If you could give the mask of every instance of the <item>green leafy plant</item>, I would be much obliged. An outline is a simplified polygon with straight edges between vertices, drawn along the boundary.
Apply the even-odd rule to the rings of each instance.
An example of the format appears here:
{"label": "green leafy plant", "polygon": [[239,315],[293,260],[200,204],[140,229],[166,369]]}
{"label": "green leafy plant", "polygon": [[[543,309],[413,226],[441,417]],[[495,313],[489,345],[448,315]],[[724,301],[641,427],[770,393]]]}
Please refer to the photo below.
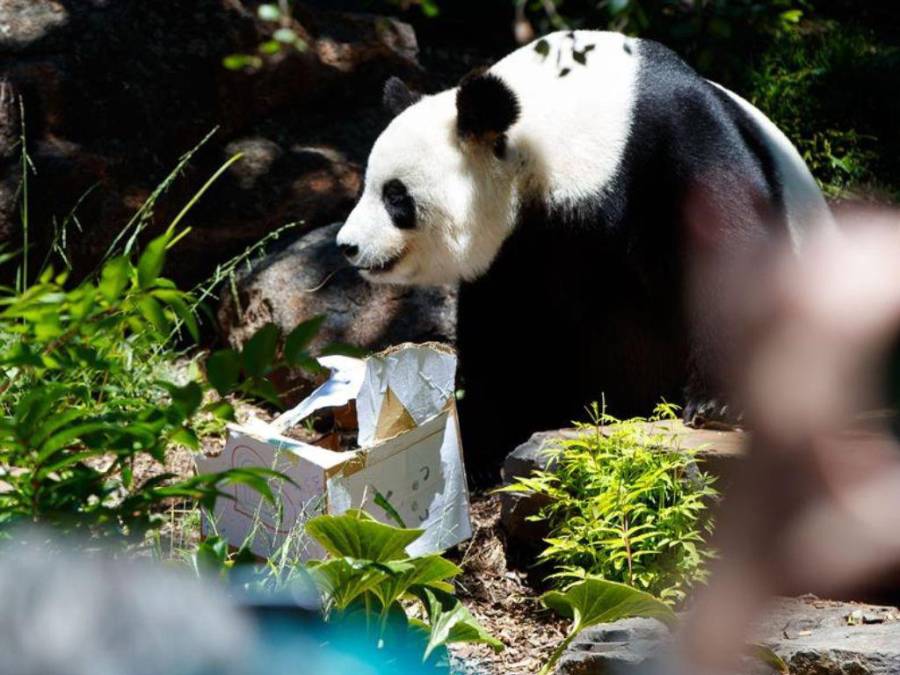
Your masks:
{"label": "green leafy plant", "polygon": [[278,475],[267,469],[233,469],[222,473],[179,479],[166,472],[140,482],[135,481],[135,464],[143,454],[164,464],[166,449],[176,444],[197,450],[200,441],[190,423],[200,414],[227,419],[234,411],[223,401],[204,402],[204,385],[200,380],[177,384],[163,380],[144,381],[140,392],[127,383],[136,373],[133,363],[165,342],[178,321],[196,336],[196,321],[189,307],[191,297],[177,290],[174,284],[160,275],[175,229],[171,228],[149,243],[135,264],[125,254],[106,261],[97,279],[89,278],[69,289],[65,272],[56,276],[49,266],[26,290],[4,289],[0,293],[0,333],[5,337],[0,356],[0,369],[6,376],[0,390],[0,530],[26,522],[54,526],[60,531],[102,536],[112,534],[135,540],[160,523],[154,512],[167,500],[186,499],[210,506],[228,483],[242,483],[258,491],[266,500],[275,501],[267,479]]}
{"label": "green leafy plant", "polygon": [[[747,97],[770,116],[796,145],[828,196],[837,197],[861,189],[900,196],[900,188],[893,179],[898,169],[896,153],[883,151],[897,137],[895,120],[900,106],[894,99],[882,100],[875,93],[889,87],[900,60],[900,49],[878,40],[870,31],[835,21],[817,21],[798,31],[785,32],[761,57],[749,76]],[[855,92],[850,97],[839,92]]]}
{"label": "green leafy plant", "polygon": [[[446,665],[446,645],[456,642],[484,643],[499,651],[504,646],[484,630],[454,595],[451,582],[462,570],[439,554],[412,557],[406,556],[405,549],[423,534],[423,530],[402,528],[380,523],[363,511],[352,509],[339,516],[325,515],[310,519],[305,530],[328,554],[327,558],[309,564],[308,570],[320,594],[328,621],[357,623],[362,634],[389,654],[396,649],[407,649],[410,643],[421,644],[422,662],[435,667]],[[413,617],[410,611],[417,604],[424,618]]]}
{"label": "green leafy plant", "polygon": [[547,502],[533,519],[548,521],[551,531],[539,559],[555,568],[550,578],[563,583],[592,576],[623,583],[657,596],[670,605],[682,599],[687,588],[705,577],[704,563],[712,554],[703,547],[704,536],[713,525],[706,515],[706,502],[716,495],[712,478],[697,467],[696,452],[671,447],[674,437],[661,426],[677,419],[675,408],[663,403],[649,420],[638,418],[622,421],[605,414],[594,403],[591,424],[579,423],[577,437],[559,442],[547,450],[548,469],[517,480],[502,490],[542,496]]}

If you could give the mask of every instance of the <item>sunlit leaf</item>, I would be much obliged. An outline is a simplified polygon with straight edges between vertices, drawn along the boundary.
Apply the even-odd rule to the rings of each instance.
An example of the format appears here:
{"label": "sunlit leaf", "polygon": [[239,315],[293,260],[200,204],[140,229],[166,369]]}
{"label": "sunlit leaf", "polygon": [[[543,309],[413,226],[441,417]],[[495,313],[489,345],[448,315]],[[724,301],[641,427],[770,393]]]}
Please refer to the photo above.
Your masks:
{"label": "sunlit leaf", "polygon": [[103,297],[109,302],[113,302],[117,300],[127,285],[129,280],[131,269],[131,265],[126,256],[120,256],[107,261],[104,265],[101,271],[101,276],[98,287]]}
{"label": "sunlit leaf", "polygon": [[159,276],[163,268],[165,260],[165,253],[169,238],[169,234],[164,234],[151,241],[141,255],[137,266],[139,284],[142,289],[146,289],[153,285]]}
{"label": "sunlit leaf", "polygon": [[402,558],[405,554],[405,548],[423,534],[425,530],[396,528],[380,523],[364,512],[355,509],[351,509],[339,516],[318,516],[308,521],[305,530],[311,536],[331,555],[341,557],[345,556],[378,562],[385,562]]}

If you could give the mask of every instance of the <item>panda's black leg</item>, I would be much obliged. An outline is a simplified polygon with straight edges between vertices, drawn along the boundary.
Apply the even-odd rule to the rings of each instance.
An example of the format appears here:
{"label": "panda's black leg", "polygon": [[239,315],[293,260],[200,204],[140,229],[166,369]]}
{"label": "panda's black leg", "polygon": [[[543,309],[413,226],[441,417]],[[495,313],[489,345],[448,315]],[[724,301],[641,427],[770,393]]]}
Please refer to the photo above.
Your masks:
{"label": "panda's black leg", "polygon": [[686,394],[686,400],[683,412],[683,421],[689,427],[728,430],[741,426],[743,419],[743,414],[733,403],[729,403],[725,397],[696,395]]}
{"label": "panda's black leg", "polygon": [[682,416],[686,425],[696,428],[730,429],[740,425],[743,417],[741,408],[735,403],[729,365],[734,359],[728,348],[734,344],[734,337],[728,328],[731,324],[721,310],[722,302],[716,295],[716,285],[703,284],[694,288],[694,303],[692,307],[691,330],[687,379],[684,391],[684,408]]}

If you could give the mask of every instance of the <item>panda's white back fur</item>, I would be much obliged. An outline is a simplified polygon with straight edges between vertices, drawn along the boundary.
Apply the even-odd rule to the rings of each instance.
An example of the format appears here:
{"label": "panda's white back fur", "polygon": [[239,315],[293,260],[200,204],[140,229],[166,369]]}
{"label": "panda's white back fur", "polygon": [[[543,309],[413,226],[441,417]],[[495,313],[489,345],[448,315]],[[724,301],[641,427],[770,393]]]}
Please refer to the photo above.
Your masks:
{"label": "panda's white back fur", "polygon": [[[640,54],[635,41],[619,33],[590,31],[555,32],[543,38],[548,50],[542,55],[532,44],[517,50],[494,65],[490,70],[508,84],[522,102],[521,117],[509,132],[510,146],[526,154],[528,180],[534,183],[522,186],[527,190],[536,190],[553,205],[565,207],[569,203],[598,196],[614,174],[625,152],[635,100]],[[593,44],[585,54],[585,64],[574,61],[573,53],[584,49]]]}

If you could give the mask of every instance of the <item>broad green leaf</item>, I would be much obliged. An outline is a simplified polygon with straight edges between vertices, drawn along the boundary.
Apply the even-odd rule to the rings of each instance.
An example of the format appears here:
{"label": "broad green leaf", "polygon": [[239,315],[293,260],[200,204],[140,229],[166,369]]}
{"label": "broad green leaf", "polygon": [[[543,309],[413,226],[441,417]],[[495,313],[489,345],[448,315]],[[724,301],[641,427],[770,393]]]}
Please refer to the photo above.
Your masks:
{"label": "broad green leaf", "polygon": [[440,13],[440,8],[436,0],[421,0],[420,5],[423,14],[429,18],[436,18]]}
{"label": "broad green leaf", "polygon": [[142,316],[160,333],[166,333],[169,328],[169,324],[162,307],[159,302],[149,295],[143,295],[138,299],[137,304],[139,310]]}
{"label": "broad green leaf", "polygon": [[383,606],[388,606],[401,599],[413,586],[429,586],[441,582],[459,575],[462,571],[458,566],[438,554],[432,554],[426,556],[408,559],[408,569],[387,576],[372,592],[377,595]]}
{"label": "broad green leaf", "polygon": [[279,394],[273,383],[269,379],[258,377],[254,377],[243,382],[239,390],[251,395],[264,400],[276,407],[281,408],[283,404],[280,399]]}
{"label": "broad green leaf", "polygon": [[267,55],[272,55],[277,53],[281,50],[282,46],[278,41],[274,40],[268,40],[258,45],[257,50],[261,53]]}
{"label": "broad green leaf", "polygon": [[152,240],[147,246],[141,255],[138,262],[138,279],[140,288],[145,289],[150,287],[155,283],[161,272],[165,261],[165,253],[169,240],[169,234],[167,233]]}
{"label": "broad green leaf", "polygon": [[346,609],[361,596],[383,581],[387,573],[383,570],[370,565],[364,565],[354,564],[355,561],[341,557],[310,563],[309,572],[326,599],[327,604],[331,605],[336,609],[342,611]]}
{"label": "broad green leaf", "polygon": [[101,277],[98,287],[101,294],[108,302],[113,302],[118,299],[128,283],[131,272],[131,265],[127,257],[120,256],[107,261],[104,265],[101,272]]}
{"label": "broad green leaf", "polygon": [[325,316],[316,316],[297,325],[286,337],[284,347],[284,357],[287,362],[292,365],[298,365],[297,361],[299,357],[304,356],[307,349],[312,341],[318,333],[325,319]]}
{"label": "broad green leaf", "polygon": [[337,557],[349,557],[377,562],[386,562],[403,558],[405,554],[405,548],[423,534],[424,530],[398,528],[380,523],[364,512],[356,509],[350,509],[340,516],[326,515],[316,517],[308,521],[305,527],[307,533],[311,536],[330,554]]}
{"label": "broad green leaf", "polygon": [[226,401],[222,400],[214,401],[204,406],[203,411],[209,413],[218,419],[226,421],[233,421],[235,418],[235,411],[233,406]]}
{"label": "broad green leaf", "polygon": [[262,377],[270,371],[275,358],[280,331],[274,323],[267,323],[258,330],[247,342],[242,349],[241,356],[243,368],[249,376]]}
{"label": "broad green leaf", "polygon": [[171,434],[169,438],[170,442],[177,445],[180,445],[195,451],[199,449],[200,445],[199,439],[194,431],[187,427],[181,427]]}
{"label": "broad green leaf", "polygon": [[542,669],[540,674],[549,673],[565,649],[575,636],[585,629],[598,624],[614,622],[624,618],[637,617],[656,618],[671,627],[675,625],[677,618],[673,611],[665,604],[651,595],[627,585],[590,576],[582,580],[574,583],[564,591],[551,591],[543,594],[540,598],[542,603],[562,616],[573,620],[573,624],[567,637],[556,649]]}
{"label": "broad green leaf", "polygon": [[182,419],[186,419],[193,415],[201,405],[203,396],[203,388],[196,382],[190,382],[181,387],[167,382],[160,382],[159,385],[167,390],[172,400],[172,406],[176,408]]}
{"label": "broad green leaf", "polygon": [[210,355],[206,362],[207,377],[210,383],[221,396],[225,396],[237,386],[239,380],[241,369],[240,357],[237,352],[231,349],[225,349],[214,352]]}
{"label": "broad green leaf", "polygon": [[427,660],[435,648],[454,642],[483,643],[489,645],[496,651],[501,651],[504,647],[503,643],[492,636],[476,621],[467,608],[454,597],[425,588],[424,592],[431,630],[423,661]]}

